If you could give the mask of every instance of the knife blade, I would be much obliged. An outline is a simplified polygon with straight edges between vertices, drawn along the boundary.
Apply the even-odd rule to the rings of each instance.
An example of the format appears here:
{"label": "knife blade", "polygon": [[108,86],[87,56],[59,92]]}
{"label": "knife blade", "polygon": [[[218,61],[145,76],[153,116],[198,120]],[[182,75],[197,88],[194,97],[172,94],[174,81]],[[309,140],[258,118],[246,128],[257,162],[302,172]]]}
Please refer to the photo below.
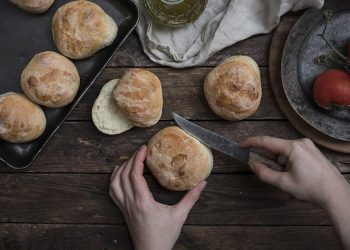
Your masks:
{"label": "knife blade", "polygon": [[244,164],[251,164],[257,162],[263,163],[272,169],[279,171],[284,171],[286,167],[262,155],[247,149],[240,148],[237,143],[217,134],[210,131],[195,124],[180,116],[173,112],[173,117],[178,126],[190,135],[195,138],[199,141],[208,146],[214,149],[230,156],[234,158]]}

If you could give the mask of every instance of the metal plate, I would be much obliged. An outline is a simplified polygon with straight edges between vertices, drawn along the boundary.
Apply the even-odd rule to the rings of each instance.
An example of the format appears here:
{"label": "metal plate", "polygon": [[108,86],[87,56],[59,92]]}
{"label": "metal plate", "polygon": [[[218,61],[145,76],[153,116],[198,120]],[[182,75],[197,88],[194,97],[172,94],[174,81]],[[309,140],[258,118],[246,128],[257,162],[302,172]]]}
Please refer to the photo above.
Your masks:
{"label": "metal plate", "polygon": [[[289,102],[300,117],[317,130],[331,137],[341,140],[350,141],[350,110],[334,111],[326,111],[313,102],[312,91],[313,83],[316,77],[327,68],[324,66],[315,64],[314,59],[318,56],[324,54],[329,54],[330,50],[323,40],[318,36],[323,30],[325,23],[320,10],[311,9],[306,12],[298,21],[293,28],[290,33],[285,46],[282,58],[281,71],[283,87]],[[350,10],[338,11],[329,24],[327,31],[326,36],[332,40],[341,51],[345,51],[345,45],[350,42]],[[327,65],[332,67],[336,65]]]}
{"label": "metal plate", "polygon": [[[72,60],[78,69],[81,79],[80,88],[74,101],[69,105],[63,108],[57,109],[53,109],[43,108],[47,119],[47,126],[45,131],[41,137],[36,140],[29,143],[19,144],[10,143],[2,141],[0,143],[0,159],[9,166],[15,168],[24,168],[30,165],[51,137],[63,122],[104,68],[126,38],[135,27],[138,21],[139,15],[138,5],[133,0],[91,0],[103,8],[117,23],[119,29],[117,38],[112,45],[98,52],[93,56],[89,58],[81,60]],[[56,0],[53,6],[45,13],[38,15],[31,14],[20,9],[6,0],[0,0],[0,93],[11,92],[22,92],[19,84],[21,72],[33,56],[37,53],[48,50],[57,51],[52,38],[51,29],[51,24],[52,16],[59,7],[65,3],[70,2],[69,0]]]}

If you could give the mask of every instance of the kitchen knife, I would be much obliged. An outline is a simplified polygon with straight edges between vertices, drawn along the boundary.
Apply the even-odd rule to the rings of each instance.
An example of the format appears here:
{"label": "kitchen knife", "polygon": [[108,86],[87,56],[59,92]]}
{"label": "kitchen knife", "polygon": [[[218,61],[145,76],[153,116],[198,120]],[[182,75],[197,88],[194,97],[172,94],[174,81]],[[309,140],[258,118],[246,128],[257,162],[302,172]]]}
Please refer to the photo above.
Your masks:
{"label": "kitchen knife", "polygon": [[174,113],[173,112],[173,117],[178,126],[186,132],[204,144],[234,158],[242,163],[247,164],[251,164],[255,162],[260,162],[266,165],[270,168],[281,172],[285,170],[285,166],[282,165],[262,155],[247,149],[240,148],[236,142],[227,139],[206,129],[199,126]]}

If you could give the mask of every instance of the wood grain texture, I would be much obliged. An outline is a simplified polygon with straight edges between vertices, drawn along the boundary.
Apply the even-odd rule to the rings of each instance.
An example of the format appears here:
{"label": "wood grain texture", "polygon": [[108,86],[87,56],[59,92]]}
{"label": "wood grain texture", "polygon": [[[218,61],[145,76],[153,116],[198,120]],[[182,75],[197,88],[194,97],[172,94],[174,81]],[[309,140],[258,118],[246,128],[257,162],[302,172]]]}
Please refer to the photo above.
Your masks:
{"label": "wood grain texture", "polygon": [[[167,126],[174,125],[172,121],[163,121],[150,128],[134,128],[121,135],[113,136],[104,135],[97,130],[92,123],[93,122],[68,122],[63,125],[44,149],[41,153],[36,161],[28,168],[21,171],[26,172],[38,172],[55,173],[59,172],[70,173],[110,173],[115,165],[120,165],[140,146],[145,143],[159,130]],[[249,136],[266,135],[275,136],[287,139],[296,139],[300,138],[300,134],[286,121],[251,121],[231,122],[201,121],[196,123],[204,127],[235,141],[240,141]],[[214,166],[213,173],[236,173],[249,172],[249,168],[228,156],[214,151]],[[337,153],[327,150],[323,150],[327,157],[344,173],[350,173],[350,155]],[[0,172],[18,172],[1,164]]]}
{"label": "wood grain texture", "polygon": [[[109,174],[9,174],[0,174],[1,183],[0,196],[0,223],[48,223],[119,224],[124,224],[124,219],[121,213],[108,196],[108,190]],[[331,225],[325,213],[319,208],[313,205],[292,199],[289,195],[261,182],[253,175],[244,174],[226,175],[215,174],[208,177],[208,184],[197,203],[191,211],[186,223],[196,225]],[[146,179],[156,200],[169,205],[175,204],[180,200],[184,193],[167,191],[160,186],[151,175],[147,175]],[[346,175],[346,179],[350,180],[350,176]]]}
{"label": "wood grain texture", "polygon": [[[135,31],[127,40],[89,91],[83,99],[46,147],[31,167],[20,173],[0,165],[0,249],[132,249],[130,238],[121,213],[108,196],[108,185],[110,174],[114,166],[126,160],[131,153],[160,129],[172,124],[171,112],[175,111],[187,118],[194,120],[202,120],[198,124],[231,139],[238,141],[251,135],[268,135],[291,139],[302,137],[285,119],[273,97],[268,78],[268,52],[272,34],[255,36],[223,50],[210,58],[202,67],[182,70],[168,69],[151,62],[143,52]],[[335,234],[327,217],[322,210],[312,205],[295,200],[280,191],[260,182],[244,165],[223,154],[214,151],[215,167],[202,196],[191,212],[174,249],[244,249],[339,249]],[[97,131],[91,121],[91,107],[104,83],[123,74],[127,67],[145,67],[157,74],[162,80],[165,102],[162,122],[151,128],[145,129],[135,128],[119,136],[106,136]],[[263,83],[263,96],[262,103],[257,113],[248,120],[240,122],[227,122],[220,119],[211,112],[204,98],[202,84],[207,73],[215,66],[228,57],[237,54],[248,55],[255,59],[261,67]],[[146,179],[156,199],[167,204],[174,204],[181,199],[184,193],[165,191],[146,170]],[[322,149],[328,158],[332,160],[343,173],[350,173],[350,155],[341,154]],[[350,181],[350,175],[346,175],[347,180]]]}
{"label": "wood grain texture", "polygon": [[[303,249],[321,249],[325,250],[336,249],[340,249],[332,227],[326,226],[322,227],[308,226],[284,226],[268,227],[234,226],[230,227],[216,226],[185,226],[173,250],[193,250],[191,249],[212,250],[235,249],[248,250],[257,249],[261,250],[280,249],[288,250]],[[87,250],[106,249],[131,249],[133,248],[126,226],[104,225],[59,225],[11,224],[2,224],[0,232],[0,248],[10,250],[35,249],[47,250],[64,249],[82,249]]]}
{"label": "wood grain texture", "polygon": [[[210,109],[206,101],[202,87],[206,76],[212,68],[173,69],[165,68],[154,68],[149,69],[160,78],[162,85],[164,102],[162,120],[172,120],[171,112],[176,112],[188,118],[204,120],[221,120]],[[103,85],[110,80],[121,77],[127,69],[108,68],[104,71],[95,84],[90,89],[69,117],[68,120],[91,120],[91,108]],[[262,101],[258,111],[248,119],[284,119],[273,97],[268,81],[268,72],[266,68],[261,68],[263,92]]]}
{"label": "wood grain texture", "polygon": [[[268,57],[269,45],[271,37],[271,34],[266,34],[262,35],[257,35],[250,38],[246,40],[239,42],[232,46],[226,48],[220,51],[207,60],[203,65],[208,66],[215,66],[221,62],[228,57],[235,55],[246,55],[252,57],[261,66],[267,66],[268,62]],[[136,32],[133,32],[127,39],[116,54],[111,60],[108,65],[108,67],[162,67],[149,59],[144,52]]]}

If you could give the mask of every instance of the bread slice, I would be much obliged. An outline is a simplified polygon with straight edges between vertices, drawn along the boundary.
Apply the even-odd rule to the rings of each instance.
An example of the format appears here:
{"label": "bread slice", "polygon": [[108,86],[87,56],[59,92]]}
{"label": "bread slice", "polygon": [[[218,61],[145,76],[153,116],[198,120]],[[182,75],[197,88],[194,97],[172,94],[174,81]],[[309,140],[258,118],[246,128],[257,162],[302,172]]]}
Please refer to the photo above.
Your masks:
{"label": "bread slice", "polygon": [[113,95],[113,90],[118,83],[118,79],[114,79],[105,84],[95,102],[92,109],[92,119],[95,125],[98,130],[105,134],[112,135],[120,134],[134,127],[134,125],[119,111],[114,103],[112,95]]}

